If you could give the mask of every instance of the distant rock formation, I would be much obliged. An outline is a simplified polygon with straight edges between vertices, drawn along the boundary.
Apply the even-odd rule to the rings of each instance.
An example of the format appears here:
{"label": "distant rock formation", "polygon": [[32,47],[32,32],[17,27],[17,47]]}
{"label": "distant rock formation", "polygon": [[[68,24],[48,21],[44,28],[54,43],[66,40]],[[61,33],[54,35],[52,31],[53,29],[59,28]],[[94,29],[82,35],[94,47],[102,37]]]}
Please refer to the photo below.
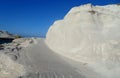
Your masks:
{"label": "distant rock formation", "polygon": [[21,38],[21,36],[12,34],[6,31],[0,31],[0,44],[12,42],[12,40],[13,40],[17,38]]}
{"label": "distant rock formation", "polygon": [[20,38],[22,36],[12,34],[6,31],[1,31],[0,29],[0,38],[14,38],[12,39],[16,38]]}

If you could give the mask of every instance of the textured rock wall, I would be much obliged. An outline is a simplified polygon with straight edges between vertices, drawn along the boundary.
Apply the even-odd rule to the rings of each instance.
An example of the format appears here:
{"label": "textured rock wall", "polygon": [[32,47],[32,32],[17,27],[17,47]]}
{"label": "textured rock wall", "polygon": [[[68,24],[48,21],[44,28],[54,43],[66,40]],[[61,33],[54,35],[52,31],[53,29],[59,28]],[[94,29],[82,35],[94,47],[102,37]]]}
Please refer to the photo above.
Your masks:
{"label": "textured rock wall", "polygon": [[110,61],[110,63],[118,62],[114,64],[118,64],[120,61],[120,21],[120,6],[116,5],[97,6],[93,6],[90,4],[86,4],[88,5],[84,5],[72,8],[64,18],[63,20],[59,20],[54,23],[50,28],[48,31],[46,39],[46,42],[51,49],[60,54],[73,60],[88,63],[90,63],[98,61],[103,61],[107,62]]}

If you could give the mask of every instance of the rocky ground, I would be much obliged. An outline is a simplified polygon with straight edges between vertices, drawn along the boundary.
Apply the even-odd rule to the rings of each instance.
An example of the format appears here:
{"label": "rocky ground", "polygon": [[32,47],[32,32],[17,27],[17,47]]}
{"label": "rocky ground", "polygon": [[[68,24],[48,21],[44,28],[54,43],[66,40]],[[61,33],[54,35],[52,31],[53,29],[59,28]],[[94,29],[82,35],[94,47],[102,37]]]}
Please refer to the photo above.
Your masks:
{"label": "rocky ground", "polygon": [[69,60],[55,53],[51,50],[49,48],[46,44],[45,41],[45,39],[37,38],[18,38],[20,39],[16,39],[11,43],[5,44],[1,44],[0,57],[0,78],[85,78],[84,74],[79,72],[78,72],[77,68],[74,67],[72,63],[68,61]]}

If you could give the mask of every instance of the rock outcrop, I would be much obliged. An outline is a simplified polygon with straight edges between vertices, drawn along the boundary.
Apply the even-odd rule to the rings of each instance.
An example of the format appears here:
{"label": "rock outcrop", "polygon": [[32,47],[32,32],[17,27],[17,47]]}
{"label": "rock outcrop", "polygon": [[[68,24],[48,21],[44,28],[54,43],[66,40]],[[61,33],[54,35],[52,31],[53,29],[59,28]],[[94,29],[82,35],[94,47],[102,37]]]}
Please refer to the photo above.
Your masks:
{"label": "rock outcrop", "polygon": [[72,8],[64,18],[63,20],[59,20],[54,23],[50,28],[48,31],[46,39],[46,43],[48,44],[51,49],[60,54],[66,57],[68,57],[74,60],[87,63],[90,63],[98,61],[110,61],[111,63],[115,62],[119,63],[120,55],[119,56],[120,48],[120,6],[116,5],[97,6],[94,6],[90,4],[86,4],[88,5],[84,5],[77,7]]}

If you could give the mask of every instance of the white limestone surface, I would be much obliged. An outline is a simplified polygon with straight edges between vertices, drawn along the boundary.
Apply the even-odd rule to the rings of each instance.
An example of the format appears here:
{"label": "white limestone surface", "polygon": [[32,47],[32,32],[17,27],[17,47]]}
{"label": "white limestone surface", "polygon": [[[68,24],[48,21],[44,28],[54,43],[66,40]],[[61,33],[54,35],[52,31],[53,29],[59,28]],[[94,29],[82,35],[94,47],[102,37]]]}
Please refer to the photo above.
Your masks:
{"label": "white limestone surface", "polygon": [[46,38],[46,42],[49,47],[55,52],[59,54],[75,61],[86,63],[91,67],[97,72],[106,77],[104,78],[119,78],[120,66],[120,6],[118,5],[112,5],[98,6],[94,6],[90,4],[86,4],[88,5],[82,5],[77,7],[73,7],[64,18],[64,19],[56,21],[55,22],[49,29]]}

